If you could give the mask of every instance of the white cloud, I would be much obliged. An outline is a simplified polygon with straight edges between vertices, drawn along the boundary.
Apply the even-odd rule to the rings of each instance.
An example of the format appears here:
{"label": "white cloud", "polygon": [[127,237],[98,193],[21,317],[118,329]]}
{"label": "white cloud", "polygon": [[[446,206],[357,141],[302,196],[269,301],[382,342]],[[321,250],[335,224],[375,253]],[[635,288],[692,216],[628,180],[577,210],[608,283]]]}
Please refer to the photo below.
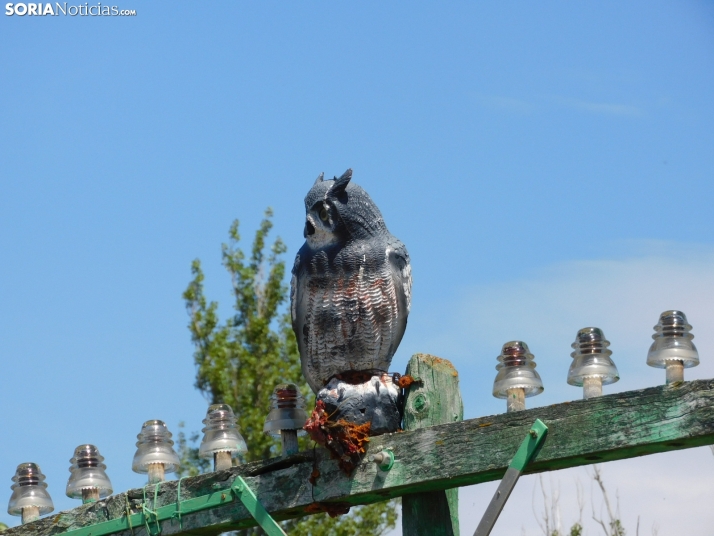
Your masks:
{"label": "white cloud", "polygon": [[599,102],[594,102],[575,99],[562,99],[561,101],[565,106],[597,114],[602,114],[624,116],[640,116],[644,115],[644,111],[640,108],[636,106],[615,103]]}
{"label": "white cloud", "polygon": [[[601,327],[612,344],[613,357],[621,373],[621,381],[604,389],[608,393],[647,387],[664,383],[664,371],[646,366],[645,359],[655,324],[662,310],[683,309],[692,325],[702,365],[685,371],[685,379],[714,378],[714,248],[660,243],[629,244],[632,256],[617,259],[576,261],[557,264],[521,280],[465,289],[461,302],[453,304],[454,317],[443,321],[442,331],[432,338],[426,334],[411,342],[427,349],[439,349],[438,354],[452,360],[460,374],[467,418],[503,412],[503,401],[490,397],[496,357],[503,343],[516,338],[527,342],[534,354],[547,391],[541,396],[527,400],[530,408],[580,398],[581,392],[565,383],[571,344],[578,329],[588,326]],[[613,495],[618,491],[623,518],[629,534],[635,534],[638,514],[640,518],[640,535],[649,535],[654,524],[658,525],[660,536],[686,534],[693,536],[709,534],[714,523],[714,510],[708,507],[713,497],[714,457],[708,446],[604,464],[602,470]],[[535,477],[523,477],[506,507],[493,535],[540,534],[531,506]],[[590,518],[590,485],[585,467],[551,473],[554,485],[560,484],[563,521],[568,527],[578,515],[574,479],[583,483],[587,499],[585,518],[588,535],[601,533]],[[498,483],[490,483],[460,489],[462,533],[472,534]]]}
{"label": "white cloud", "polygon": [[[441,332],[431,341],[424,335],[419,343],[431,348],[439,348],[440,355],[453,360],[462,374],[462,382],[492,382],[495,359],[503,343],[515,339],[525,340],[535,355],[547,392],[533,401],[540,405],[562,401],[579,396],[564,380],[570,361],[570,346],[578,329],[588,326],[601,327],[610,341],[614,359],[621,373],[621,381],[609,388],[609,392],[647,387],[664,381],[663,371],[645,366],[645,358],[659,314],[666,309],[681,309],[688,315],[702,359],[701,366],[685,371],[688,379],[714,377],[714,360],[709,358],[714,341],[714,248],[671,246],[657,244],[644,247],[648,251],[629,258],[605,260],[572,261],[549,267],[526,279],[485,286],[476,286],[464,291],[461,302],[453,305],[454,317],[443,322]],[[471,416],[484,414],[476,411]]]}
{"label": "white cloud", "polygon": [[639,117],[645,115],[645,111],[640,107],[634,105],[609,102],[598,102],[568,97],[553,96],[555,97],[533,96],[528,100],[498,95],[475,94],[476,102],[481,106],[488,109],[497,111],[520,114],[528,114],[554,107],[571,109],[596,114],[619,116]]}

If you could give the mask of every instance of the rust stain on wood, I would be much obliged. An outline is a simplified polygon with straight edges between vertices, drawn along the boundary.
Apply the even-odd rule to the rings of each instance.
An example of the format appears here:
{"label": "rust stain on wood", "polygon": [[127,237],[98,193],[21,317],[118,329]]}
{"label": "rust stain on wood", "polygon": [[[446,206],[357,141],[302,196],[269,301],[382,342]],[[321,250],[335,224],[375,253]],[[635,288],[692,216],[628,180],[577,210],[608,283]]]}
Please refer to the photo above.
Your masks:
{"label": "rust stain on wood", "polygon": [[342,502],[330,503],[325,503],[313,502],[303,509],[306,513],[311,514],[325,512],[332,518],[349,513],[350,509],[350,504]]}

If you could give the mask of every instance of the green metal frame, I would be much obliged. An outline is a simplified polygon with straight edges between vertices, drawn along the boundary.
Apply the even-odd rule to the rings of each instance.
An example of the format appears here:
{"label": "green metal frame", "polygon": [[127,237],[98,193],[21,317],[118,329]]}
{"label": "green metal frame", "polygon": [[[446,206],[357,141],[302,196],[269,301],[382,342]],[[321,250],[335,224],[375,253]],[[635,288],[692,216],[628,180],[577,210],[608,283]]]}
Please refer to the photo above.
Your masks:
{"label": "green metal frame", "polygon": [[531,462],[543,445],[548,431],[547,427],[540,419],[536,419],[525,438],[521,443],[504,476],[494,496],[490,502],[473,536],[489,536],[500,514],[526,465]]}
{"label": "green metal frame", "polygon": [[[154,511],[147,506],[146,501],[142,505],[142,512],[127,515],[117,519],[65,532],[65,536],[105,536],[125,530],[131,530],[138,527],[146,527],[149,534],[156,535],[161,533],[160,522],[176,518],[181,523],[181,516],[193,513],[229,503],[237,499],[241,501],[248,511],[265,532],[270,536],[287,536],[258,500],[256,496],[241,476],[237,476],[229,488],[205,495],[163,506]],[[155,489],[156,493],[160,484],[157,484]]]}
{"label": "green metal frame", "polygon": [[256,496],[241,476],[237,476],[231,488],[231,489],[238,497],[263,530],[270,536],[287,536],[281,528],[269,514],[258,500]]}
{"label": "green metal frame", "polygon": [[510,464],[509,467],[522,472],[527,464],[529,463],[541,448],[547,434],[548,428],[540,419],[536,419],[528,434],[521,444]]}

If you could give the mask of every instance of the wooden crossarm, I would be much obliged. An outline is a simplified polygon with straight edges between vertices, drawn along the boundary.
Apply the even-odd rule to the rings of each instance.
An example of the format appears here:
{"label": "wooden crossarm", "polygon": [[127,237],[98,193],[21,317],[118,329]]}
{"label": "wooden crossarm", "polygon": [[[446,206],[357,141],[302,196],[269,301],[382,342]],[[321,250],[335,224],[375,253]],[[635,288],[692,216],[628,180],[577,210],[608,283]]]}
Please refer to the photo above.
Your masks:
{"label": "wooden crossarm", "polygon": [[[345,476],[322,448],[300,453],[289,458],[251,464],[182,480],[180,501],[198,498],[229,489],[236,475],[241,475],[270,514],[277,520],[303,516],[320,509],[315,503],[368,504],[411,493],[452,488],[500,479],[519,445],[535,419],[540,418],[548,427],[548,440],[533,462],[527,466],[525,473],[533,473],[622,459],[714,443],[714,380],[700,380],[570,402],[513,413],[490,416],[372,438],[367,455],[390,448],[396,457],[393,467],[385,473],[366,458],[351,477]],[[125,516],[128,508],[131,513],[140,512],[143,493],[140,488],[5,531],[2,536],[52,536]],[[238,500],[197,511],[161,522],[162,535],[181,534],[216,534],[223,531],[254,526],[255,520]],[[177,504],[177,480],[161,484],[156,507]],[[316,487],[307,481],[315,468],[320,472]],[[134,527],[134,536],[145,536],[144,526]],[[115,534],[130,536],[131,530],[123,530]]]}

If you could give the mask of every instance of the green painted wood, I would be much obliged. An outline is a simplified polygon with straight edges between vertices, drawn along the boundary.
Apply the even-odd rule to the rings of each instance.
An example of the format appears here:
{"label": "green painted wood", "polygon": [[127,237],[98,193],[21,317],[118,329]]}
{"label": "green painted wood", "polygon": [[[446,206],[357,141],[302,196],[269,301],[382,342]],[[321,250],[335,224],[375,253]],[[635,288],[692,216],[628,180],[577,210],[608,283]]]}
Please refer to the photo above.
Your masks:
{"label": "green painted wood", "polygon": [[[309,450],[290,457],[250,464],[181,480],[181,499],[191,499],[228,489],[236,475],[241,475],[274,518],[279,520],[303,516],[313,501],[353,504],[365,504],[413,493],[445,489],[501,479],[515,452],[536,418],[540,418],[548,428],[548,439],[534,460],[524,469],[526,474],[591,464],[705,445],[714,444],[714,380],[699,380],[530,409],[519,412],[483,417],[372,438],[368,454],[391,448],[396,458],[390,471],[382,471],[366,458],[350,478],[345,476],[322,449]],[[3,532],[3,536],[56,536],[70,530],[124,517],[128,503],[130,514],[139,513],[144,491],[135,489],[69,511],[47,516],[38,521]],[[255,520],[240,502],[231,502],[181,517],[183,529],[176,518],[162,522],[162,535],[184,534],[207,535],[255,525]],[[161,483],[156,507],[174,504],[177,498],[177,481]],[[308,480],[315,467],[321,473],[314,489]],[[134,530],[134,536],[147,536],[140,528]],[[132,531],[124,530],[116,534],[130,536]]]}
{"label": "green painted wood", "polygon": [[[427,354],[416,354],[410,359],[405,373],[420,381],[411,385],[406,394],[404,416],[404,430],[414,430],[463,420],[463,405],[459,388],[459,380],[457,371],[449,361]],[[405,495],[402,498],[402,531],[404,536],[459,536],[458,505],[458,489],[438,490]]]}

